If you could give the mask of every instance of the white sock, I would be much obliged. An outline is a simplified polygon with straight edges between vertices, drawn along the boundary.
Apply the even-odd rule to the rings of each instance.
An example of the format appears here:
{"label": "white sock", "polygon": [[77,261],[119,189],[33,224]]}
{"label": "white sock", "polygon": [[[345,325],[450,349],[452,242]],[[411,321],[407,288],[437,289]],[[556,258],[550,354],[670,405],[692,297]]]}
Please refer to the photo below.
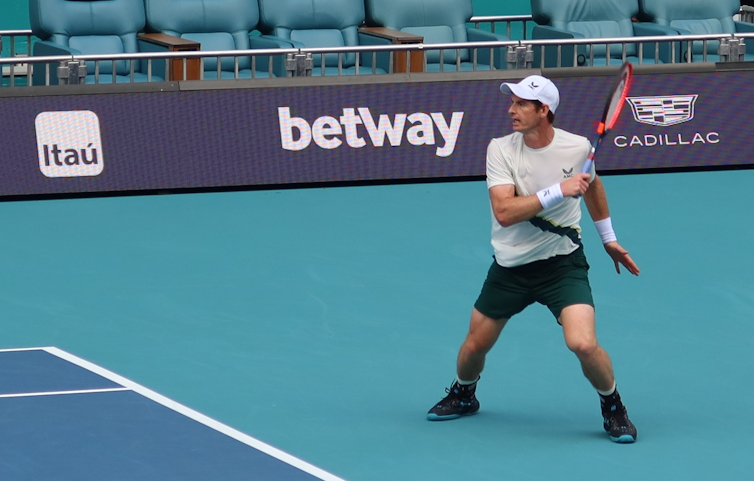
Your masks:
{"label": "white sock", "polygon": [[479,378],[473,381],[468,381],[462,380],[459,378],[457,378],[458,385],[467,386],[474,384],[478,381]]}
{"label": "white sock", "polygon": [[617,385],[615,381],[611,389],[607,391],[605,391],[597,390],[598,393],[603,396],[609,396],[613,394],[616,390]]}

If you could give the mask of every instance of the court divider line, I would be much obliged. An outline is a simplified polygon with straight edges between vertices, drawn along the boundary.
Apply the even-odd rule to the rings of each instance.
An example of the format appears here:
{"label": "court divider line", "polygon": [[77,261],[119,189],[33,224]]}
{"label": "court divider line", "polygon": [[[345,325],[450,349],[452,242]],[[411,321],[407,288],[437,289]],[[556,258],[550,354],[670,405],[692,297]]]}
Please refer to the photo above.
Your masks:
{"label": "court divider line", "polygon": [[151,400],[232,438],[324,481],[344,481],[343,479],[248,435],[183,405],[102,367],[55,347],[22,349],[25,350],[42,350],[110,380],[135,392]]}
{"label": "court divider line", "polygon": [[120,388],[108,388],[96,389],[78,390],[60,391],[38,392],[4,394],[0,394],[0,398],[17,398],[26,397],[51,396],[77,394],[107,393],[112,392],[132,391],[130,388],[122,387]]}

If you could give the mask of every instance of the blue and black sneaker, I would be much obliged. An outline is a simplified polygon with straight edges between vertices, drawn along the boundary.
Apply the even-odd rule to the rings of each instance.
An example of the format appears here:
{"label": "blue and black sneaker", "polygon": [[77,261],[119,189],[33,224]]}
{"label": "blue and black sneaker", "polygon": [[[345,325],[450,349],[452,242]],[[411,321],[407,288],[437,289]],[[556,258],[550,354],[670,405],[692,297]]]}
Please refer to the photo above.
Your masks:
{"label": "blue and black sneaker", "polygon": [[603,428],[609,435],[611,440],[617,443],[626,444],[635,442],[637,438],[637,431],[633,423],[629,420],[626,409],[622,403],[609,405],[609,408],[603,405]]}
{"label": "blue and black sneaker", "polygon": [[456,419],[462,416],[475,414],[479,410],[480,405],[475,395],[476,383],[469,385],[460,385],[456,380],[450,388],[446,388],[447,396],[433,407],[427,414],[427,419],[431,421],[439,421]]}

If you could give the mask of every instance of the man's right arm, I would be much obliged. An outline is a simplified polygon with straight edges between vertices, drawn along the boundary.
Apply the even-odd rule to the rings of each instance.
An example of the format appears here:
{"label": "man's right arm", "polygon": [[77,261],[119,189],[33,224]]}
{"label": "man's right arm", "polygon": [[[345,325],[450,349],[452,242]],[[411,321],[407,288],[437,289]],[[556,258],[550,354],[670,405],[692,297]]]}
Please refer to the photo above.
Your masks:
{"label": "man's right arm", "polygon": [[490,188],[489,191],[492,209],[497,222],[504,227],[508,227],[515,224],[529,219],[544,209],[538,197],[534,195],[520,197],[515,195],[515,186],[511,184],[506,185],[497,185]]}
{"label": "man's right arm", "polygon": [[504,227],[508,227],[517,223],[529,220],[550,205],[548,196],[559,195],[559,200],[584,194],[588,190],[590,174],[577,174],[561,183],[554,185],[535,194],[527,196],[517,196],[515,192],[515,186],[511,184],[495,185],[489,188],[489,193],[493,212],[497,222]]}

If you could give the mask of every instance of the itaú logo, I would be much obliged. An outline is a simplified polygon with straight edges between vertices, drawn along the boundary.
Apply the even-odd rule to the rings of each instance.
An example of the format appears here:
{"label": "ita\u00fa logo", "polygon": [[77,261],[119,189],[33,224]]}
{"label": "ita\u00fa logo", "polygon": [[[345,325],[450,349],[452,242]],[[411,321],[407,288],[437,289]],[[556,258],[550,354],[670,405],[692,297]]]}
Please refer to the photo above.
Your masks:
{"label": "ita\u00fa logo", "polygon": [[[638,123],[664,128],[683,123],[693,121],[695,113],[695,105],[698,95],[687,95],[631,97],[625,99],[631,107],[634,119]],[[620,148],[637,147],[676,146],[709,144],[715,144],[720,142],[720,136],[718,132],[698,132],[671,133],[655,132],[630,136],[616,135],[614,139],[614,145]]]}
{"label": "ita\u00fa logo", "polygon": [[49,111],[38,114],[35,120],[39,169],[48,178],[97,176],[103,172],[104,164],[99,118],[93,111]]}

